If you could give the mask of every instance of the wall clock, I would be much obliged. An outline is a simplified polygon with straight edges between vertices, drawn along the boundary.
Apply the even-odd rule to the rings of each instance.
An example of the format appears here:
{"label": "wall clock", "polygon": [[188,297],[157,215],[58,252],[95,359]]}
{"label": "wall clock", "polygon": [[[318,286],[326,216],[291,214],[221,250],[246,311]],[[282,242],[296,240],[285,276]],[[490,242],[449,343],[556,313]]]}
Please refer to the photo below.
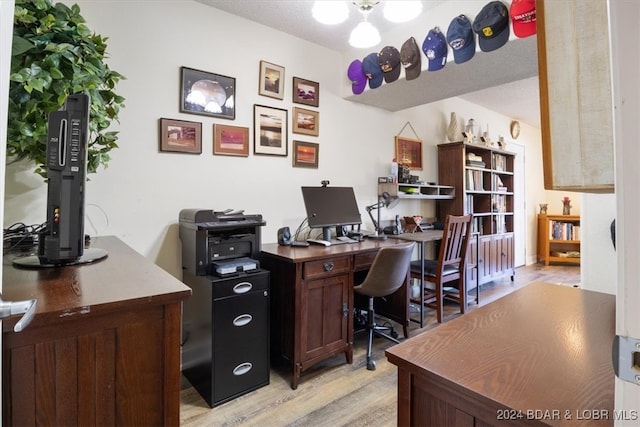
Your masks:
{"label": "wall clock", "polygon": [[510,133],[512,137],[512,138],[516,139],[519,137],[520,131],[520,125],[519,121],[515,120],[514,119],[511,123],[510,128]]}

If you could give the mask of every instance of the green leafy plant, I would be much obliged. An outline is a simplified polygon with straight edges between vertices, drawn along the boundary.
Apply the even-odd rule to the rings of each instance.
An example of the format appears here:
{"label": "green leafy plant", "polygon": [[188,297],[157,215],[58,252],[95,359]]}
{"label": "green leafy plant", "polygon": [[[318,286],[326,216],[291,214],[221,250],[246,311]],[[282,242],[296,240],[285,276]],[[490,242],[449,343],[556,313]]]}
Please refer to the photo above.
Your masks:
{"label": "green leafy plant", "polygon": [[46,178],[45,163],[49,112],[61,109],[70,94],[83,93],[89,95],[91,101],[89,131],[87,171],[94,174],[100,165],[106,167],[110,159],[109,151],[117,147],[117,131],[106,131],[113,120],[117,121],[120,108],[124,106],[124,98],[114,92],[115,86],[124,76],[110,69],[104,61],[106,57],[106,38],[92,32],[86,24],[78,5],[68,7],[62,3],[52,4],[50,0],[16,0],[15,7],[8,115],[7,148],[8,158],[15,160],[28,159],[37,164],[36,173]]}

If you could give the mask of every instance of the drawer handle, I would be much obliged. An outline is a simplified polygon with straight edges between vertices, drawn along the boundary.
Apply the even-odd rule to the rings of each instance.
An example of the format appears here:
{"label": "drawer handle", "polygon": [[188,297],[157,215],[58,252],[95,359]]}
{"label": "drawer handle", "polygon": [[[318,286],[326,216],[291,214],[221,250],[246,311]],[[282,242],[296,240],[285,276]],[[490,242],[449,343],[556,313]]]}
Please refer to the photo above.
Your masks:
{"label": "drawer handle", "polygon": [[250,362],[246,362],[237,366],[233,369],[233,373],[234,375],[239,376],[243,375],[249,372],[252,368],[252,364]]}
{"label": "drawer handle", "polygon": [[324,264],[324,267],[325,271],[332,271],[334,268],[334,263],[330,262],[328,262]]}
{"label": "drawer handle", "polygon": [[237,294],[242,294],[248,292],[252,289],[252,284],[249,282],[240,282],[233,287],[233,292]]}
{"label": "drawer handle", "polygon": [[249,314],[242,314],[244,315],[237,316],[233,321],[234,326],[244,326],[248,324],[252,321],[252,316]]}

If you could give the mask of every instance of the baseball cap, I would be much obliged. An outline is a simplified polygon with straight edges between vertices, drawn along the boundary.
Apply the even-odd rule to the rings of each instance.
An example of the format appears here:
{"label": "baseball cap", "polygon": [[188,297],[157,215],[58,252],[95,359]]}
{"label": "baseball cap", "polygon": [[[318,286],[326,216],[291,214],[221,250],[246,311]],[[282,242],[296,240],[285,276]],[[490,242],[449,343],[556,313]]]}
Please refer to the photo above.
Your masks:
{"label": "baseball cap", "polygon": [[510,7],[510,15],[512,22],[514,34],[520,38],[524,38],[536,34],[536,9],[535,0],[513,0]]}
{"label": "baseball cap", "polygon": [[471,23],[465,15],[459,15],[452,20],[448,28],[447,35],[447,39],[448,43],[452,49],[455,63],[463,63],[469,60],[474,56],[476,47],[474,34],[472,28]]}
{"label": "baseball cap", "polygon": [[367,78],[363,72],[362,63],[359,59],[355,59],[357,60],[352,61],[348,68],[347,77],[351,80],[352,84],[352,92],[357,95],[362,93],[366,87],[367,82]]}
{"label": "baseball cap", "polygon": [[363,59],[362,64],[362,68],[364,73],[368,80],[369,86],[372,89],[378,88],[382,84],[383,80],[383,72],[380,66],[378,59],[378,53],[374,52],[369,54]]}
{"label": "baseball cap", "polygon": [[428,71],[434,71],[442,69],[446,65],[447,53],[447,45],[445,37],[436,26],[435,28],[429,31],[422,45],[422,49],[427,57],[428,59]]}
{"label": "baseball cap", "polygon": [[378,55],[378,59],[381,70],[382,69],[385,82],[389,83],[393,82],[397,80],[400,74],[401,69],[400,62],[400,53],[395,47],[391,46],[385,46]]}
{"label": "baseball cap", "polygon": [[509,27],[509,13],[505,4],[500,1],[496,0],[490,2],[483,7],[476,17],[473,23],[473,29],[478,35],[478,43],[482,51],[487,52],[495,50],[503,46],[508,41],[510,32]]}
{"label": "baseball cap", "polygon": [[421,72],[421,52],[414,37],[409,37],[403,44],[400,51],[400,59],[405,71],[406,80],[412,80],[418,77]]}

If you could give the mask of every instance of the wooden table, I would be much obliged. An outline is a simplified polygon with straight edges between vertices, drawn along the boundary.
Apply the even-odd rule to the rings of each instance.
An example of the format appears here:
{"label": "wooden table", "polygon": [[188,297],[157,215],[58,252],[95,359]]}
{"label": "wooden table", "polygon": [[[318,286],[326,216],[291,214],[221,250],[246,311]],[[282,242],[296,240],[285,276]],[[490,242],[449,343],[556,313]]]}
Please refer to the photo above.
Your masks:
{"label": "wooden table", "polygon": [[[271,272],[271,347],[273,360],[283,359],[292,364],[291,388],[297,388],[302,371],[321,361],[344,352],[347,363],[352,363],[353,353],[353,313],[354,303],[353,286],[364,278],[379,248],[407,243],[390,238],[386,240],[365,240],[359,243],[334,245],[327,247],[316,245],[305,247],[294,247],[271,244],[262,245],[261,267]],[[407,275],[406,284],[380,304],[376,304],[376,312],[401,324],[407,338],[409,334],[409,294],[408,289],[409,275]]]}
{"label": "wooden table", "polygon": [[[438,241],[442,239],[443,230],[438,230],[433,229],[420,232],[408,233],[404,233],[394,236],[394,238],[409,241],[413,241],[419,243],[418,247],[419,249],[419,259],[421,262],[420,296],[424,296],[425,286],[424,274],[425,244],[428,242]],[[419,322],[421,328],[424,327],[424,313],[425,307],[422,302],[420,305],[420,318]]]}
{"label": "wooden table", "polygon": [[37,298],[37,312],[31,323],[21,332],[15,333],[12,328],[20,316],[3,321],[3,425],[179,425],[181,302],[192,293],[188,287],[115,237],[97,237],[91,246],[108,250],[108,258],[93,264],[34,270],[17,269],[12,266],[9,254],[3,258],[3,297],[6,302]]}
{"label": "wooden table", "polygon": [[611,352],[615,329],[615,296],[563,286],[538,282],[386,350],[387,359],[398,367],[398,425],[496,426],[503,425],[612,426],[614,417],[614,377]]}

